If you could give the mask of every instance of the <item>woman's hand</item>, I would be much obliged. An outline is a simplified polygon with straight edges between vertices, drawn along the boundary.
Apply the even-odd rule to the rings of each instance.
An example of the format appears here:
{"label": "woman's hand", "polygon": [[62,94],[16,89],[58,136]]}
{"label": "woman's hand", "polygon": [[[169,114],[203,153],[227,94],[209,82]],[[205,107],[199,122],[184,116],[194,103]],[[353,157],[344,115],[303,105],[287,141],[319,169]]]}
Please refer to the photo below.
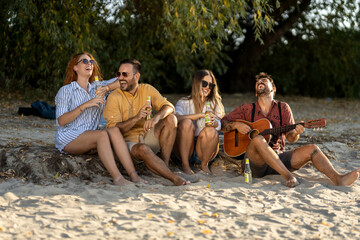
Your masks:
{"label": "woman's hand", "polygon": [[100,97],[104,97],[105,95],[109,90],[109,86],[103,86],[99,88],[98,88],[95,93],[96,95]]}
{"label": "woman's hand", "polygon": [[210,121],[212,124],[212,126],[216,128],[218,125],[217,121],[215,120],[218,118],[217,115],[212,112],[210,112]]}
{"label": "woman's hand", "polygon": [[71,111],[64,114],[58,118],[58,122],[60,126],[63,126],[68,123],[71,122],[81,114],[85,109],[91,107],[95,107],[93,106],[100,108],[101,104],[105,104],[104,97],[96,97],[82,104]]}
{"label": "woman's hand", "polygon": [[195,114],[196,117],[195,120],[202,118],[205,118],[205,113],[198,113],[200,114]]}
{"label": "woman's hand", "polygon": [[88,101],[81,105],[82,109],[83,110],[90,107],[95,107],[93,106],[100,108],[100,105],[102,105],[106,102],[105,101],[103,96],[98,96]]}

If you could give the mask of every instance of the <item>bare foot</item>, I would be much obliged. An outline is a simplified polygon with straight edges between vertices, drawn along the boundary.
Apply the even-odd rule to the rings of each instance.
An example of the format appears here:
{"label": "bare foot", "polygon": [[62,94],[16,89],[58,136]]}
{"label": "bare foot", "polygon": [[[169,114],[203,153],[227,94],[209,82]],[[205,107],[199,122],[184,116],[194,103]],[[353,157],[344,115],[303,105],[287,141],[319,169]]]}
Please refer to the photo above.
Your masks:
{"label": "bare foot", "polygon": [[211,174],[211,172],[209,168],[208,169],[208,165],[203,166],[202,164],[202,171],[208,174]]}
{"label": "bare foot", "polygon": [[190,181],[188,181],[181,177],[177,175],[176,176],[173,181],[173,183],[177,186],[187,185],[190,184]]}
{"label": "bare foot", "polygon": [[130,174],[131,181],[135,183],[142,183],[146,184],[149,182],[143,179],[135,172],[134,172]]}
{"label": "bare foot", "polygon": [[186,174],[194,174],[194,173],[190,167],[188,166],[183,166],[183,172]]}
{"label": "bare foot", "polygon": [[360,174],[360,168],[358,169],[341,176],[341,178],[337,185],[340,186],[348,186],[350,185],[358,179]]}
{"label": "bare foot", "polygon": [[133,184],[132,182],[127,180],[123,177],[118,177],[120,178],[114,179],[113,180],[114,185],[124,186],[126,185]]}
{"label": "bare foot", "polygon": [[290,188],[293,188],[299,185],[299,183],[295,177],[291,177],[290,179],[286,181],[286,186]]}

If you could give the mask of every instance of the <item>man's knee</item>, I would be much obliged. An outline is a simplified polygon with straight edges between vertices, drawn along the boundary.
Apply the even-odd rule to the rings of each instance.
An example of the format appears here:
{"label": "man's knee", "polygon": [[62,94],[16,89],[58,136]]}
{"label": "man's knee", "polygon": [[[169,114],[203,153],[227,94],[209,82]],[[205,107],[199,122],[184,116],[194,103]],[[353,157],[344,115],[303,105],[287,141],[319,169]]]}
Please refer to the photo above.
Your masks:
{"label": "man's knee", "polygon": [[250,143],[255,146],[259,146],[261,144],[266,143],[266,141],[264,137],[260,135],[258,135],[252,139]]}
{"label": "man's knee", "polygon": [[147,156],[152,156],[150,155],[154,153],[153,152],[149,146],[145,144],[141,143],[137,143],[139,144],[135,144],[131,149],[131,153],[136,159],[141,160],[145,160],[143,159]]}
{"label": "man's knee", "polygon": [[171,114],[169,115],[163,119],[166,127],[174,128],[178,126],[176,125],[178,124],[176,116],[173,114]]}
{"label": "man's knee", "polygon": [[308,148],[309,158],[311,160],[318,154],[321,152],[320,148],[315,144],[310,144],[305,146]]}

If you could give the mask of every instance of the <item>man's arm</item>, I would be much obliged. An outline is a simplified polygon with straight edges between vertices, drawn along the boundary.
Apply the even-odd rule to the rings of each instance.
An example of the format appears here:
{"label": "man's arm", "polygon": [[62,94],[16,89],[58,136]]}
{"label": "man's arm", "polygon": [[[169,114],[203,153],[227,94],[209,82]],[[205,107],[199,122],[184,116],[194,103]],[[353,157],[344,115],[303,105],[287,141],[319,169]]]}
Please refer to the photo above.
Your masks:
{"label": "man's arm", "polygon": [[[298,124],[295,129],[290,131],[286,133],[286,139],[291,143],[297,142],[300,136],[300,134],[304,132],[305,131],[304,127],[300,124]],[[292,112],[290,106],[286,103],[284,103],[282,109],[283,120],[283,124],[288,125],[290,125],[295,124],[295,123]]]}
{"label": "man's arm", "polygon": [[251,127],[248,125],[244,123],[238,122],[231,122],[224,119],[222,119],[221,123],[222,127],[221,130],[225,133],[226,133],[233,130],[238,130],[238,132],[242,134],[246,134],[250,132],[251,131]]}
{"label": "man's arm", "polygon": [[119,128],[122,133],[126,133],[127,132],[131,129],[132,129],[135,124],[139,121],[146,117],[147,115],[147,110],[145,109],[147,105],[144,105],[140,110],[137,115],[133,117],[128,119],[128,120],[116,123],[116,125],[115,126]]}
{"label": "man's arm", "polygon": [[293,143],[297,142],[300,136],[300,134],[304,132],[305,130],[305,128],[300,124],[298,124],[295,129],[288,132],[287,131],[286,138],[289,142]]}
{"label": "man's arm", "polygon": [[174,112],[174,108],[173,107],[168,105],[164,105],[160,110],[160,111],[155,114],[151,119],[145,121],[144,126],[144,130],[147,131],[149,130],[157,124],[158,122]]}

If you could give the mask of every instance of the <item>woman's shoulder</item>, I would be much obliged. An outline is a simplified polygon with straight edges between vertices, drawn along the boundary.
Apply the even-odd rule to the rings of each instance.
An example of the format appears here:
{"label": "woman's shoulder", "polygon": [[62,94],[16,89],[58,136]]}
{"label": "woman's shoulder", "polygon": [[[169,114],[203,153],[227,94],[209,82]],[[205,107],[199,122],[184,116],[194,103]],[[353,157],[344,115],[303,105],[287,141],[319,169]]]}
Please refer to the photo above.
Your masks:
{"label": "woman's shoulder", "polygon": [[177,104],[188,104],[193,102],[192,99],[189,98],[189,96],[185,97],[181,97],[177,102]]}
{"label": "woman's shoulder", "polygon": [[69,92],[73,89],[72,83],[69,83],[69,84],[62,86],[58,91],[57,95],[62,94]]}
{"label": "woman's shoulder", "polygon": [[187,97],[182,97],[177,101],[188,102],[192,102],[193,100],[189,97],[191,96],[185,96]]}

